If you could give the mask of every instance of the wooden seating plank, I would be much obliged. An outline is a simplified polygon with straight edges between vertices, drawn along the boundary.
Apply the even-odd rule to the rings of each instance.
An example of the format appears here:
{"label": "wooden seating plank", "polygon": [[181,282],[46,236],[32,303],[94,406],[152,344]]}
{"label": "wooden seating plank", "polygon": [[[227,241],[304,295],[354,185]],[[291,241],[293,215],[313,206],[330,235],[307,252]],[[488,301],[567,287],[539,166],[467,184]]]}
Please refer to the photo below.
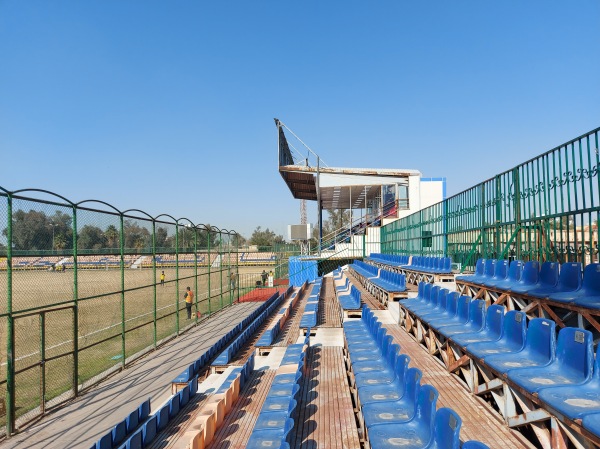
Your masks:
{"label": "wooden seating plank", "polygon": [[292,433],[290,447],[298,449],[315,448],[320,447],[327,448],[360,449],[360,444],[343,358],[343,351],[342,347],[324,346],[315,346],[308,349],[307,360],[307,374],[303,379],[300,392],[299,411],[297,423]]}
{"label": "wooden seating plank", "polygon": [[276,369],[255,371],[240,394],[240,396],[230,412],[225,419],[222,426],[218,429],[215,435],[214,442],[208,447],[211,449],[244,449],[247,444],[275,375]]}

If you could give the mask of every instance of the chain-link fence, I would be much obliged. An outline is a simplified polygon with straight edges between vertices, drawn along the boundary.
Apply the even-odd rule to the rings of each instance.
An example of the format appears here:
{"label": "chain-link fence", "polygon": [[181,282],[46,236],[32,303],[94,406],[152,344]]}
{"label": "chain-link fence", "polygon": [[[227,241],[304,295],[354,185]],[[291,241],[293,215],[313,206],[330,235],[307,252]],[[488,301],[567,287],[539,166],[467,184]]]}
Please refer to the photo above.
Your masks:
{"label": "chain-link fence", "polygon": [[237,244],[240,240],[237,232],[163,215],[154,218],[139,210],[120,211],[101,201],[88,201],[76,204],[51,192],[36,190],[10,192],[0,188],[0,337],[3,341],[0,364],[0,413],[7,426],[0,431],[10,434],[48,409],[69,399],[169,338],[236,301],[249,286],[240,272],[253,268],[249,252],[242,263]]}
{"label": "chain-link fence", "polygon": [[598,128],[441,202],[390,224],[382,228],[382,252],[393,254],[436,255],[449,255],[461,271],[472,269],[477,259],[483,257],[565,262],[578,261],[585,264],[598,261],[598,226],[600,210],[600,181],[599,128]]}

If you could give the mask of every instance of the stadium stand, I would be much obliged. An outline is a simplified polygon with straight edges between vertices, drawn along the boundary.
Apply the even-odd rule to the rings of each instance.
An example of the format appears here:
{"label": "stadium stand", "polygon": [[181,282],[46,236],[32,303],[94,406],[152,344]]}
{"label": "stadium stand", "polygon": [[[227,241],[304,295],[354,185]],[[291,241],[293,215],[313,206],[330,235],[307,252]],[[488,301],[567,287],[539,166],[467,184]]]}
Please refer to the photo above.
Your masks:
{"label": "stadium stand", "polygon": [[[595,360],[593,351],[594,333],[583,328],[564,326],[558,331],[555,321],[545,318],[528,318],[524,311],[508,310],[497,303],[485,308],[485,301],[422,283],[416,298],[401,302],[403,327],[434,355],[441,359],[448,371],[461,376],[474,394],[494,399],[495,406],[510,427],[532,424],[540,431],[540,422],[549,422],[547,428],[548,438],[568,440],[575,445],[600,445],[600,429],[584,424],[583,418],[600,413],[600,396],[598,364],[598,351]],[[597,264],[587,265],[581,281],[581,265],[567,262],[560,267],[555,263],[544,263],[537,272],[538,263],[509,263],[487,259],[477,262],[474,276],[462,278],[464,282],[505,287],[509,279],[516,285],[520,285],[517,274],[520,270],[531,286],[531,292],[549,300],[555,295],[566,295],[576,302],[588,276],[588,292],[594,292]],[[548,287],[554,285],[556,292]]]}
{"label": "stadium stand", "polygon": [[388,270],[384,268],[377,268],[363,262],[356,260],[348,266],[355,274],[363,287],[378,300],[383,306],[387,306],[388,302],[392,301],[396,301],[407,297],[406,278],[404,274]]}
{"label": "stadium stand", "polygon": [[393,272],[403,274],[406,278],[406,283],[417,285],[421,282],[437,283],[450,282],[454,282],[454,275],[452,272],[452,258],[444,257],[404,256],[383,255],[379,253],[372,253],[366,260],[370,264],[376,267],[386,269]]}
{"label": "stadium stand", "polygon": [[300,321],[299,327],[305,335],[310,335],[310,331],[316,327],[317,323],[319,308],[319,303],[321,295],[322,278],[318,278],[312,285],[307,302],[306,303],[303,314]]}
{"label": "stadium stand", "polygon": [[[357,403],[366,442],[371,449],[387,448],[400,445],[404,447],[425,448],[458,448],[460,444],[461,417],[450,408],[441,408],[436,411],[437,393],[435,388],[429,385],[420,385],[421,373],[417,368],[408,369],[409,357],[401,353],[398,345],[391,344],[374,313],[365,305],[360,320],[345,322],[343,326],[345,345],[348,355],[348,369],[353,378],[357,393]],[[488,447],[481,442],[472,442],[473,447]]]}

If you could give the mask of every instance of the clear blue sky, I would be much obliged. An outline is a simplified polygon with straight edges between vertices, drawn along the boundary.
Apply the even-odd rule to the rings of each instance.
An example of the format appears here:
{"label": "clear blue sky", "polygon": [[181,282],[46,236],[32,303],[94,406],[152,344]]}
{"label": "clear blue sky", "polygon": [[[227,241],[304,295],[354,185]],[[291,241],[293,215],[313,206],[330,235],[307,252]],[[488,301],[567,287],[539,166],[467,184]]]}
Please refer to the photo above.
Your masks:
{"label": "clear blue sky", "polygon": [[76,201],[97,197],[121,209],[140,208],[154,215],[165,213],[236,230],[247,237],[258,224],[285,235],[287,224],[299,221],[299,207],[277,172],[275,116],[280,118],[332,166],[418,169],[426,176],[446,176],[449,196],[600,125],[600,2],[596,0],[558,1],[464,1],[246,1],[40,1],[0,0],[0,186],[13,190],[28,187],[49,189]]}

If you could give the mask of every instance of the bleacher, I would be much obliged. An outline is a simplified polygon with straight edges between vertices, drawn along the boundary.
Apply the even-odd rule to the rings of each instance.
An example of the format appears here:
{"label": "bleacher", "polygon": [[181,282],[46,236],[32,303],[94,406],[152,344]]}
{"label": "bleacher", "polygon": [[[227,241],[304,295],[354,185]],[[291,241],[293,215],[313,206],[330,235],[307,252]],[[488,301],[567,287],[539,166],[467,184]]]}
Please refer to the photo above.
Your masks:
{"label": "bleacher", "polygon": [[301,318],[299,327],[305,335],[310,335],[310,331],[317,326],[320,295],[321,297],[322,278],[318,278],[309,288],[311,288],[304,310],[303,314]]}
{"label": "bleacher", "polygon": [[414,256],[394,255],[375,253],[371,253],[367,261],[374,266],[405,275],[407,283],[417,285],[421,282],[437,283],[440,282],[454,282],[454,275],[452,271],[452,259],[448,257]]}
{"label": "bleacher", "polygon": [[[348,265],[349,269],[353,272],[363,287],[378,300],[382,305],[387,306],[389,301],[396,301],[407,297],[406,276],[396,271],[387,270],[387,268],[378,267],[356,260],[353,263]],[[384,264],[385,267],[389,266]]]}
{"label": "bleacher", "polygon": [[[585,447],[600,444],[600,350],[594,355],[594,335],[598,336],[598,328],[587,330],[576,326],[566,326],[546,317],[528,317],[525,311],[507,310],[503,305],[493,304],[487,307],[484,299],[475,298],[429,284],[420,283],[418,297],[402,301],[402,326],[432,354],[441,360],[448,371],[462,377],[472,393],[486,399],[502,416],[509,427],[521,427],[529,425],[536,429],[540,441],[564,441],[564,446]],[[560,270],[557,263],[545,262],[538,272],[538,263],[513,261],[509,267],[506,261],[487,263],[482,261],[477,263],[477,271],[473,276],[460,278],[470,284],[493,285],[493,289],[511,291],[512,286],[519,288],[524,284],[530,285],[523,295],[535,296],[542,301],[550,301],[551,297],[581,304],[595,304],[594,296],[584,295],[597,292],[598,264],[587,265],[581,280],[581,264],[571,263],[563,264]],[[523,284],[517,274],[520,270],[525,277]]]}
{"label": "bleacher", "polygon": [[[438,391],[430,385],[421,385],[420,381],[422,374],[418,368],[408,368],[410,358],[402,353],[398,345],[390,344],[391,340],[373,313],[367,306],[363,306],[362,316],[360,320],[346,321],[343,326],[346,351],[348,355],[348,368],[354,386],[355,398],[365,441],[371,449],[388,448],[397,446],[419,448],[457,448],[461,446],[460,438],[461,418],[454,410],[447,408],[436,409]],[[483,448],[487,447],[482,442],[464,442],[462,447]]]}

